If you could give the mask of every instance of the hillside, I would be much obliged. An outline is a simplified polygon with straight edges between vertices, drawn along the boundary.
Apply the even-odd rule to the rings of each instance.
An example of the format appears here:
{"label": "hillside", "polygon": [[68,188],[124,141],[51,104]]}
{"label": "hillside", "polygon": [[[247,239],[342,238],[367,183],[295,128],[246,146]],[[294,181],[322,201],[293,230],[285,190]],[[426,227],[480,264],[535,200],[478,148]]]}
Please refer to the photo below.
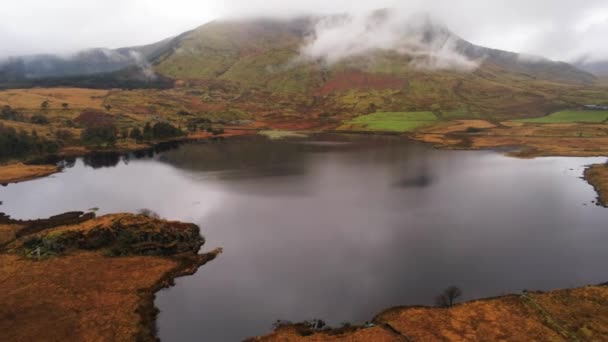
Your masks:
{"label": "hillside", "polygon": [[[66,79],[91,75],[109,74],[124,70],[126,74],[133,74],[133,70],[139,70],[144,77],[153,78],[148,61],[157,59],[174,44],[177,38],[169,38],[162,41],[148,45],[115,49],[97,48],[81,51],[71,55],[62,56],[46,54],[12,57],[0,61],[0,83],[27,84],[28,81],[45,82],[44,80],[61,78]],[[123,76],[118,74],[112,77]]]}
{"label": "hillside", "polygon": [[[284,83],[295,78],[309,86],[317,85],[325,80],[325,73],[333,73],[352,68],[371,73],[396,75],[406,77],[426,72],[452,70],[449,66],[442,68],[425,68],[425,63],[441,57],[441,53],[445,50],[480,63],[479,73],[488,72],[503,73],[518,80],[548,80],[569,83],[591,83],[595,80],[594,76],[563,62],[555,62],[539,57],[523,56],[515,53],[481,47],[465,41],[442,26],[429,21],[404,26],[395,46],[384,49],[374,49],[353,58],[345,58],[333,65],[327,65],[315,60],[302,61],[300,56],[304,46],[320,34],[318,27],[335,19],[339,22],[334,26],[349,25],[349,18],[301,18],[288,21],[265,19],[242,21],[217,21],[204,25],[181,37],[176,49],[167,57],[158,61],[157,71],[166,76],[178,79],[219,79],[240,82],[246,84],[265,84],[272,88],[279,88]],[[366,21],[368,33],[376,33],[374,25],[382,27],[373,13]],[[418,43],[417,50],[408,49],[402,52],[404,46]],[[380,21],[390,19],[390,14],[383,13]]]}

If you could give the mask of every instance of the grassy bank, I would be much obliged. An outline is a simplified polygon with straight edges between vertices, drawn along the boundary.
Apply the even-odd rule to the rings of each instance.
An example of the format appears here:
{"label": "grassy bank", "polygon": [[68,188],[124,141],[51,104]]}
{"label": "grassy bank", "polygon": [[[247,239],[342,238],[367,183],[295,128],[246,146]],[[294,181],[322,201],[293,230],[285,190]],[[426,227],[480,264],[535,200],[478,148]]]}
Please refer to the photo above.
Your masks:
{"label": "grassy bank", "polygon": [[568,111],[562,111],[551,114],[547,116],[536,118],[517,120],[516,122],[549,124],[554,123],[600,123],[608,120],[608,111],[578,110],[570,110]]}
{"label": "grassy bank", "polygon": [[600,164],[598,165],[593,165],[586,169],[584,174],[585,178],[594,188],[598,194],[598,202],[605,207],[608,207],[608,164]]}
{"label": "grassy bank", "polygon": [[365,341],[602,341],[608,339],[608,286],[591,286],[582,288],[547,292],[533,292],[465,303],[449,308],[417,307],[397,307],[382,312],[372,320],[373,324],[366,326],[355,326],[338,329],[315,329],[306,324],[284,325],[267,336],[249,339],[252,341],[266,342],[283,341],[348,341],[352,342]]}
{"label": "grassy bank", "polygon": [[6,184],[22,182],[38,178],[45,177],[60,171],[57,167],[52,165],[28,165],[21,163],[12,163],[10,164],[0,165],[0,184]]}

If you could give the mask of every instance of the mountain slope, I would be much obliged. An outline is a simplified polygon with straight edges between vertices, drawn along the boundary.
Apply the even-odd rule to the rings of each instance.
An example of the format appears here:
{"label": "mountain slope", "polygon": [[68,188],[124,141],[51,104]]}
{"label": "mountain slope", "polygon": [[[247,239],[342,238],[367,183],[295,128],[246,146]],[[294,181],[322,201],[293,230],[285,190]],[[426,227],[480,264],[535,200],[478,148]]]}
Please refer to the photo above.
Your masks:
{"label": "mountain slope", "polygon": [[29,80],[81,76],[110,73],[134,67],[144,70],[149,67],[148,61],[159,58],[172,47],[177,38],[170,38],[153,44],[148,45],[115,49],[115,50],[100,48],[85,50],[69,56],[45,55],[36,55],[17,57],[12,57],[0,62],[0,82],[15,82]]}
{"label": "mountain slope", "polygon": [[[288,72],[295,78],[305,82],[316,82],[324,71],[355,65],[357,69],[362,68],[361,56],[346,58],[328,68],[312,61],[294,63],[299,59],[302,49],[314,34],[315,27],[323,18],[304,18],[290,21],[268,20],[234,21],[220,21],[207,24],[182,37],[174,52],[158,64],[156,70],[165,76],[178,79],[220,79],[240,82],[246,84],[266,84],[273,88],[281,87],[281,83],[286,81],[283,73]],[[546,80],[569,83],[592,83],[595,77],[566,63],[556,62],[541,58],[524,57],[518,54],[476,46],[457,37],[446,29],[439,26],[427,25],[421,28],[424,42],[441,49],[452,44],[454,52],[472,60],[481,62],[481,71],[488,67],[500,68],[502,72],[524,78]],[[393,74],[406,74],[421,71],[404,65],[412,66],[412,54],[394,53],[396,49],[372,50],[368,55],[381,60],[363,67],[364,71],[374,72],[383,69]],[[316,76],[308,73],[312,71],[317,71]]]}
{"label": "mountain slope", "polygon": [[[605,90],[597,88],[596,77],[569,64],[476,46],[462,39],[444,27],[426,19],[409,21],[393,16],[389,11],[378,11],[358,21],[348,16],[308,17],[290,20],[263,19],[214,21],[172,39],[146,46],[91,53],[81,62],[68,64],[60,75],[119,69],[110,73],[97,73],[84,77],[27,79],[28,73],[18,67],[0,74],[0,87],[39,86],[71,86],[97,88],[174,88],[176,93],[139,93],[137,97],[116,93],[116,109],[124,103],[143,112],[163,112],[184,109],[188,112],[242,117],[250,115],[288,120],[305,117],[312,121],[334,122],[341,118],[381,111],[395,112],[432,111],[442,119],[490,117],[494,120],[540,116],[560,109],[576,107],[582,104],[605,102]],[[12,74],[22,79],[6,85]],[[105,58],[108,54],[121,56],[113,59]],[[45,75],[42,70],[35,75]]]}

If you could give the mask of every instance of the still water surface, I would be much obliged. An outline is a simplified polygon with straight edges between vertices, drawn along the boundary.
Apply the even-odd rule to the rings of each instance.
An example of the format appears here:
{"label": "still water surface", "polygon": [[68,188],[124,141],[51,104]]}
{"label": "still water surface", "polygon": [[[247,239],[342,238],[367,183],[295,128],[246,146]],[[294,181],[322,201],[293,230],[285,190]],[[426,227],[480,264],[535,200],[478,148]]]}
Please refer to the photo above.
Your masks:
{"label": "still water surface", "polygon": [[[328,137],[317,141],[271,142],[256,138],[184,145],[177,149],[141,159],[125,158],[98,161],[79,159],[64,172],[45,179],[0,188],[1,210],[17,218],[45,217],[67,211],[99,208],[99,213],[132,212],[148,207],[166,218],[198,223],[207,241],[204,250],[223,246],[225,253],[190,277],[178,279],[176,287],[159,292],[156,304],[160,308],[159,335],[165,341],[234,341],[268,332],[276,319],[297,321],[320,318],[335,326],[343,322],[363,323],[384,308],[396,305],[431,304],[436,295],[452,283],[462,288],[467,300],[530,289],[553,289],[608,281],[605,263],[608,258],[608,211],[592,204],[596,194],[580,177],[586,164],[605,162],[605,158],[543,158],[521,161],[492,152],[440,151],[398,140],[373,138],[351,141],[347,138]],[[97,169],[84,164],[89,164],[111,166]]]}

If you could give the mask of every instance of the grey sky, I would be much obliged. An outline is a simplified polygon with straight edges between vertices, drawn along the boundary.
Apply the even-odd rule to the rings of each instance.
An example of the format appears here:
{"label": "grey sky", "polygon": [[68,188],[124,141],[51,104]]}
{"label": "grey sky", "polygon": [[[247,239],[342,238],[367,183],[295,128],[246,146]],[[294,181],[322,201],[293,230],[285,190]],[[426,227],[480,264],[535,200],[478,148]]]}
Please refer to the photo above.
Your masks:
{"label": "grey sky", "polygon": [[118,47],[151,43],[182,32],[217,18],[267,15],[284,17],[302,14],[360,12],[385,7],[396,8],[407,14],[425,12],[440,20],[462,37],[477,44],[495,48],[541,55],[554,59],[569,60],[587,54],[593,59],[608,59],[608,0],[586,0],[582,1],[562,0],[409,0],[405,1],[387,0],[364,1],[328,0],[107,0],[19,0],[3,2],[0,7],[3,19],[0,23],[0,56],[37,53],[67,53],[90,47]]}

